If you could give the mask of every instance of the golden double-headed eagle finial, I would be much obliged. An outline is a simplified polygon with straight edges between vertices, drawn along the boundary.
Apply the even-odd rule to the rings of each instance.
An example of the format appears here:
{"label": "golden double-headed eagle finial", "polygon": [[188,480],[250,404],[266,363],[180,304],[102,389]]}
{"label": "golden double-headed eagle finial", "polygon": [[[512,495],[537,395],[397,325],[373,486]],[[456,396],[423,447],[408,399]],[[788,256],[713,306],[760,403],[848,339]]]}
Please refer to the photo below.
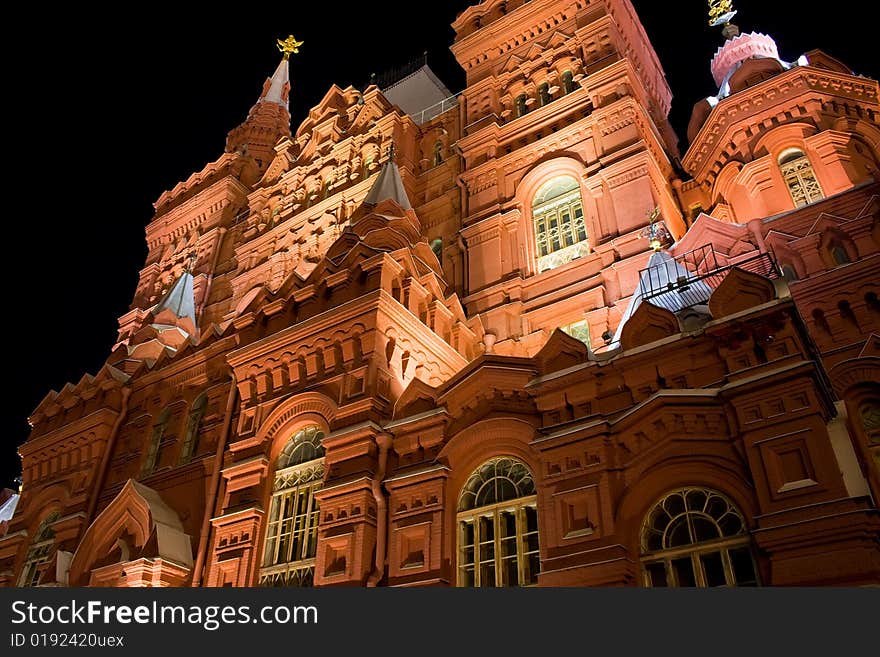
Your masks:
{"label": "golden double-headed eagle finial", "polygon": [[723,25],[727,25],[733,19],[737,12],[733,7],[733,0],[709,0],[709,25],[713,27]]}
{"label": "golden double-headed eagle finial", "polygon": [[291,54],[299,54],[299,48],[305,43],[302,41],[297,41],[293,35],[289,35],[286,39],[282,40],[281,39],[277,40],[277,47],[283,54],[283,59],[288,60]]}

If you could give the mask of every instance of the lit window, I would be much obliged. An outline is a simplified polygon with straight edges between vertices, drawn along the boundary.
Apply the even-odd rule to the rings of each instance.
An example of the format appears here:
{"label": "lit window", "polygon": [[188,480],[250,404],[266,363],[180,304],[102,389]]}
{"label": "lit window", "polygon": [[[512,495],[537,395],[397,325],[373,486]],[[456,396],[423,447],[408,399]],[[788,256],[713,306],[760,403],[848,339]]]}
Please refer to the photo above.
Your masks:
{"label": "lit window", "polygon": [[268,519],[267,535],[260,577],[260,585],[273,587],[290,586],[312,586],[313,582],[318,533],[319,507],[315,494],[321,487],[324,476],[324,449],[322,443],[323,433],[317,426],[310,426],[297,431],[287,444],[278,458]]}
{"label": "lit window", "polygon": [[696,587],[757,586],[758,582],[748,534],[743,515],[724,495],[705,489],[687,488],[668,493],[648,514],[643,525],[641,541],[643,574],[645,585],[649,587]]}
{"label": "lit window", "polygon": [[793,200],[795,207],[802,207],[823,199],[824,194],[815,175],[813,168],[808,158],[803,152],[796,150],[787,153],[780,157],[779,163],[781,172]]}
{"label": "lit window", "polygon": [[195,399],[190,409],[180,459],[181,463],[185,463],[198,453],[198,445],[199,433],[201,429],[201,423],[204,416],[207,405],[207,395],[203,393]]}
{"label": "lit window", "polygon": [[161,450],[161,443],[170,420],[171,416],[171,411],[170,407],[166,407],[160,414],[153,426],[147,452],[146,458],[142,472],[142,476],[147,476],[153,473],[160,462]]}
{"label": "lit window", "polygon": [[39,567],[51,559],[55,540],[55,534],[51,526],[55,522],[60,518],[60,512],[52,512],[41,522],[28,550],[22,571],[19,586],[24,587],[30,587],[38,585],[40,574]]}
{"label": "lit window", "polygon": [[534,481],[528,468],[518,460],[502,457],[487,462],[470,476],[459,497],[457,522],[458,542],[458,585],[466,587],[499,587],[536,585],[540,567],[537,516],[537,505]]}
{"label": "lit window", "polygon": [[532,211],[534,223],[539,272],[557,268],[589,253],[589,245],[579,184],[573,177],[563,176],[550,181],[540,188],[533,200]]}
{"label": "lit window", "polygon": [[590,348],[591,343],[590,328],[588,322],[585,320],[565,326],[559,328],[568,335],[583,342]]}

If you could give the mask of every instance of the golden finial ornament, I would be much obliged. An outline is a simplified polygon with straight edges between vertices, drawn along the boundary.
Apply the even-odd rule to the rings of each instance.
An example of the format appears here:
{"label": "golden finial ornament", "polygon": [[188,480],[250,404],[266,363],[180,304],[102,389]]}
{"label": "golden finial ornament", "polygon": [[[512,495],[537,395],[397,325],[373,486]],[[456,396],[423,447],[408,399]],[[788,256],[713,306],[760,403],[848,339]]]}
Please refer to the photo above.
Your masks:
{"label": "golden finial ornament", "polygon": [[293,35],[289,35],[286,39],[277,41],[277,46],[280,52],[283,52],[283,60],[289,60],[291,54],[299,54],[299,48],[305,43],[302,41],[297,41]]}
{"label": "golden finial ornament", "polygon": [[733,7],[733,0],[709,0],[709,26],[714,27],[729,24],[732,19],[736,16],[737,12]]}

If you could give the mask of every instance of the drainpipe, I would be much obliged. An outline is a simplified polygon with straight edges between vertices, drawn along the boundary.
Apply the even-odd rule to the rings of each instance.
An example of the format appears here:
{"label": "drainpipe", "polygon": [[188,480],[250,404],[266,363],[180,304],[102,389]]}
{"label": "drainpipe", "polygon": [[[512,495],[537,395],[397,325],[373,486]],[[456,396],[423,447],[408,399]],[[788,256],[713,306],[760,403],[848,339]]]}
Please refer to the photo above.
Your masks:
{"label": "drainpipe", "polygon": [[376,443],[379,449],[378,464],[378,470],[375,477],[371,482],[372,490],[377,506],[377,527],[376,552],[374,569],[367,581],[367,587],[376,587],[384,573],[386,553],[388,524],[388,503],[382,488],[382,482],[385,477],[389,450],[392,444],[391,436],[385,432],[376,436]]}
{"label": "drainpipe", "polygon": [[131,387],[125,386],[121,389],[122,401],[120,410],[116,420],[111,430],[111,433],[100,465],[98,478],[91,492],[87,509],[86,518],[86,528],[90,525],[93,519],[96,509],[100,492],[104,487],[108,473],[111,459],[111,455],[115,448],[116,441],[122,424],[127,415],[129,399],[131,394]]}
{"label": "drainpipe", "polygon": [[209,498],[206,504],[200,535],[199,545],[197,551],[196,561],[193,568],[193,575],[192,588],[201,586],[203,575],[203,568],[206,560],[210,522],[219,492],[219,487],[224,455],[229,438],[233,413],[238,390],[233,373],[230,380],[231,385],[226,408],[224,422],[215,455],[214,469],[209,490]]}

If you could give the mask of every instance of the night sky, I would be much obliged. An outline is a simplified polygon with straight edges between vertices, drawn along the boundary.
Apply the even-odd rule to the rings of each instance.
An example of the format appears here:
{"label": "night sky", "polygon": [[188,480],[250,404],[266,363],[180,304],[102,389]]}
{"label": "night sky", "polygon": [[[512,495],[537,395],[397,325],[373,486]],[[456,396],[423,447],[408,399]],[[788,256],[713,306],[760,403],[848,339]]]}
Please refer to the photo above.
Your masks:
{"label": "night sky", "polygon": [[[449,23],[472,2],[465,0],[396,3],[378,1],[353,3],[244,3],[235,14],[207,4],[201,17],[182,15],[183,5],[127,5],[124,16],[100,17],[81,2],[56,10],[32,4],[42,12],[7,24],[29,46],[4,54],[7,173],[5,188],[10,199],[4,219],[8,279],[2,297],[5,301],[6,394],[0,419],[0,485],[10,485],[19,468],[15,449],[29,434],[26,419],[47,392],[99,370],[115,340],[118,317],[127,312],[146,253],[144,231],[157,197],[222,153],[227,132],[242,121],[280,58],[273,41],[292,32],[306,44],[291,63],[293,130],[333,83],[363,87],[370,77],[413,60],[427,49],[431,66],[454,92],[463,88],[464,77],[448,49],[454,37]],[[841,11],[813,12],[790,3],[740,0],[737,22],[744,31],[762,31],[777,39],[783,59],[790,61],[817,47],[847,63],[855,72],[876,78],[879,72],[875,48],[877,16],[865,16],[869,3],[841,3]],[[706,24],[705,0],[633,0],[664,66],[675,96],[671,119],[682,137],[694,102],[716,91],[707,65],[723,38]],[[409,25],[405,30],[388,27],[396,21]]]}

